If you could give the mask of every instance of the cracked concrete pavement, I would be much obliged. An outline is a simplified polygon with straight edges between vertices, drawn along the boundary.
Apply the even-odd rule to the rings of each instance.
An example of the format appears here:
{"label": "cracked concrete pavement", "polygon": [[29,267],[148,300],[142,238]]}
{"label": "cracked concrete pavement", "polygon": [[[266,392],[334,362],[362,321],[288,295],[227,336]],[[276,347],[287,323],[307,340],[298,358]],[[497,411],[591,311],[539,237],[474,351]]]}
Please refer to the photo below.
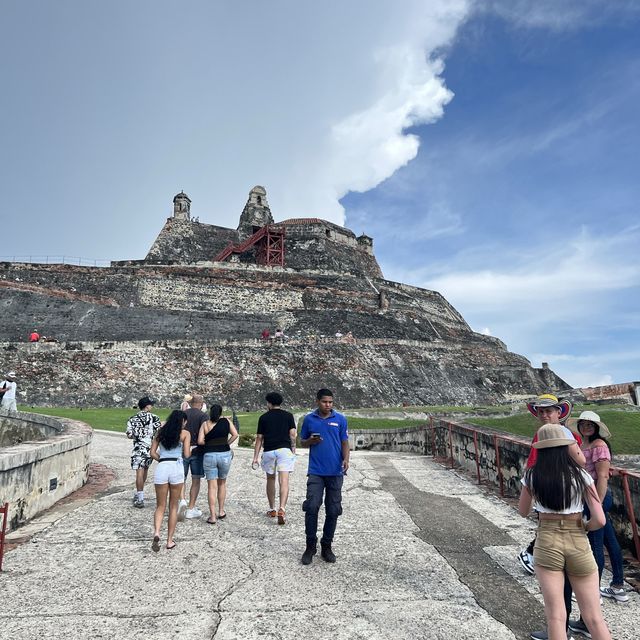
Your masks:
{"label": "cracked concrete pavement", "polygon": [[[292,479],[286,526],[279,526],[265,515],[264,474],[250,469],[251,451],[237,448],[228,484],[227,519],[208,525],[204,486],[198,502],[205,516],[178,524],[176,550],[151,551],[152,519],[155,502],[151,472],[142,511],[131,506],[133,475],[129,467],[130,442],[121,434],[95,431],[90,461],[113,469],[115,477],[106,493],[52,510],[30,525],[34,537],[5,554],[5,570],[0,576],[0,638],[29,640],[39,638],[186,638],[285,640],[303,637],[318,639],[461,639],[487,637],[498,640],[528,637],[527,631],[545,626],[536,579],[523,573],[516,558],[518,550],[531,539],[535,523],[520,518],[512,507],[428,458],[409,454],[354,452],[344,491],[344,515],[340,518],[334,546],[338,561],[331,566],[317,556],[308,568],[299,564],[304,545],[304,520],[301,506],[305,491],[306,452],[301,452]],[[632,591],[629,604],[604,603],[604,612],[615,639],[635,639],[640,597]]]}

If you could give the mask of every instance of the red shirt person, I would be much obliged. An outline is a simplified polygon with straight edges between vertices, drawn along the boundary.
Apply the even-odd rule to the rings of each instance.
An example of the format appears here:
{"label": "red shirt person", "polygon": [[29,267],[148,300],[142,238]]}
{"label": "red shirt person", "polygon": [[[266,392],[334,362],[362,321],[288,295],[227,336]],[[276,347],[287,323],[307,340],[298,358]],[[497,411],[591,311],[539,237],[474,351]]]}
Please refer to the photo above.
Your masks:
{"label": "red shirt person", "polygon": [[37,342],[40,340],[40,336],[37,331],[34,330],[30,335],[29,338],[29,342]]}

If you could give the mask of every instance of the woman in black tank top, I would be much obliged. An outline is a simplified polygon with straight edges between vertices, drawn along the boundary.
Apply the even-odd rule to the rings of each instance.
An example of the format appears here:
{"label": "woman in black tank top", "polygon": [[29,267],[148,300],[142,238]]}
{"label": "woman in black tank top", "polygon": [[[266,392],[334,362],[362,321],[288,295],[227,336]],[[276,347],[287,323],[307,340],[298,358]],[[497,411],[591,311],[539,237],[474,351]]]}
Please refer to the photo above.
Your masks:
{"label": "woman in black tank top", "polygon": [[210,515],[206,522],[213,524],[217,521],[216,516],[216,498],[218,505],[217,518],[222,519],[226,517],[224,506],[226,498],[226,480],[231,465],[232,453],[230,446],[238,437],[237,431],[233,425],[227,418],[221,417],[222,409],[221,405],[212,405],[210,412],[210,419],[201,425],[198,437],[198,444],[202,446],[204,452],[203,465],[208,484],[208,502],[210,510]]}

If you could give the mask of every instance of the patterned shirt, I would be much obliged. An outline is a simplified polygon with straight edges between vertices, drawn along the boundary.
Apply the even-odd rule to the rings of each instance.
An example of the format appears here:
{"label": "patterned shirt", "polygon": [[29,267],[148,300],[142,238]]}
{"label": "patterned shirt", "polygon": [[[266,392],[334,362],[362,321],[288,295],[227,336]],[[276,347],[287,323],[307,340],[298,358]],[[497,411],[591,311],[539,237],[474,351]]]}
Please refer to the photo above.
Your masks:
{"label": "patterned shirt", "polygon": [[159,417],[147,411],[141,411],[128,420],[126,432],[127,436],[134,439],[134,449],[146,449],[150,450],[153,438],[161,425]]}
{"label": "patterned shirt", "polygon": [[594,480],[598,480],[598,474],[595,466],[597,462],[606,461],[611,461],[611,457],[609,449],[606,445],[602,445],[582,450],[586,460],[586,470]]}

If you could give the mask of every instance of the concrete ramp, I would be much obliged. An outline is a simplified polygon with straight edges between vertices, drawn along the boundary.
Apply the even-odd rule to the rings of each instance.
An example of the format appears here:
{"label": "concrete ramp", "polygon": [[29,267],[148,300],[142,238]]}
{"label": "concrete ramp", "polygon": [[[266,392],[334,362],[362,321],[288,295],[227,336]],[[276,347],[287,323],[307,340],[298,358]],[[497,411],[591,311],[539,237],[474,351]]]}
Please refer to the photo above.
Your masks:
{"label": "concrete ramp", "polygon": [[[155,501],[152,484],[145,489],[145,510],[131,506],[133,475],[129,467],[130,443],[122,435],[95,432],[91,462],[112,467],[117,475],[109,489],[91,500],[44,515],[37,534],[5,555],[6,572],[0,573],[0,639],[68,638],[266,640],[439,639],[508,640],[528,637],[528,631],[544,626],[543,610],[535,579],[522,573],[516,558],[519,548],[531,540],[534,524],[519,517],[511,507],[427,458],[405,454],[355,452],[344,490],[344,514],[339,520],[334,549],[339,561],[332,566],[316,557],[310,567],[299,564],[305,541],[302,505],[305,489],[307,455],[298,456],[285,527],[265,517],[264,474],[250,470],[251,451],[237,448],[228,484],[227,519],[208,525],[205,488],[198,502],[205,516],[178,524],[175,550],[151,551],[152,520]],[[635,638],[640,602],[634,592],[627,606],[604,602],[605,616],[616,640]]]}

